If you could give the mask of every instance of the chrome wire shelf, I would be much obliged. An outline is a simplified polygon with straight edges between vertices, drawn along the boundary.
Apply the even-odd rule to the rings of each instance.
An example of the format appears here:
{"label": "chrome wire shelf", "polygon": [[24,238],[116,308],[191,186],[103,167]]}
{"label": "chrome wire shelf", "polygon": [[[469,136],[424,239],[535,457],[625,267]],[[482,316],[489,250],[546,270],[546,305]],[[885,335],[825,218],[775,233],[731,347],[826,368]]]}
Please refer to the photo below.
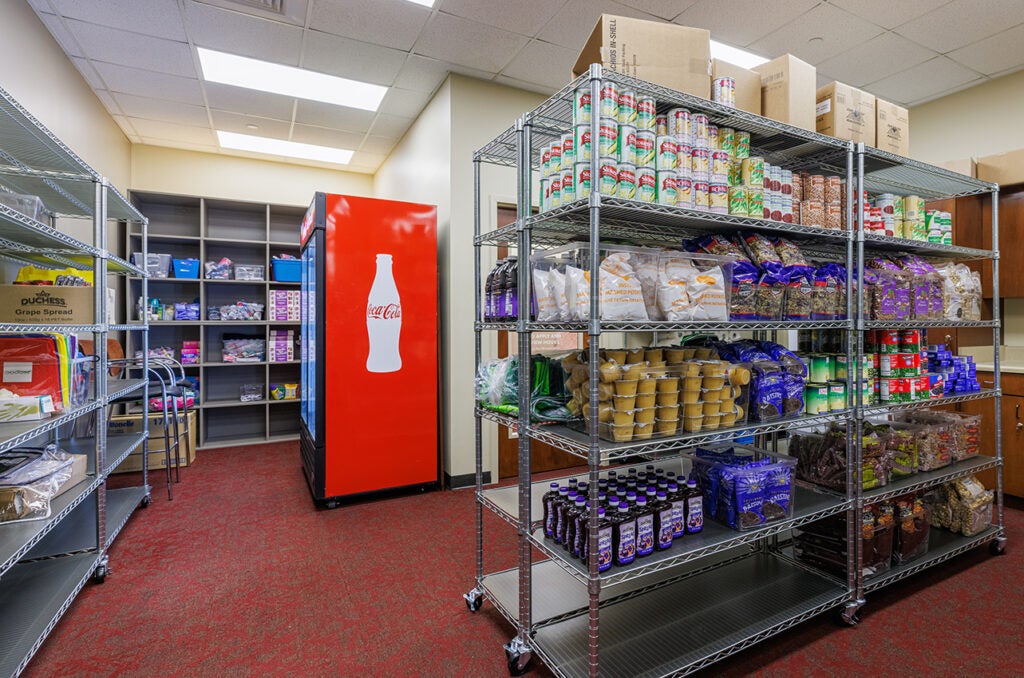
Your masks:
{"label": "chrome wire shelf", "polygon": [[917,559],[895,566],[885,574],[866,580],[864,586],[866,593],[873,591],[918,573],[981,545],[991,542],[1003,536],[1003,531],[994,524],[976,536],[966,537],[938,528],[932,528],[929,537],[929,549],[925,554]]}
{"label": "chrome wire shelf", "polygon": [[950,170],[892,154],[870,146],[864,146],[864,187],[870,193],[894,193],[920,196],[928,200],[937,200],[974,195],[993,191],[997,185],[954,172]]}
{"label": "chrome wire shelf", "polygon": [[983,389],[976,392],[946,396],[917,401],[907,402],[872,404],[863,407],[864,416],[884,415],[890,412],[942,406],[975,400],[991,398],[1000,394],[993,389]]}
{"label": "chrome wire shelf", "polygon": [[998,466],[1000,461],[991,457],[982,456],[959,462],[945,468],[927,472],[920,472],[891,482],[884,486],[864,491],[862,495],[864,505],[872,504],[894,498],[898,496],[935,487]]}
{"label": "chrome wire shelf", "polygon": [[912,329],[935,328],[994,328],[1000,326],[1000,322],[996,320],[943,320],[886,321],[882,320],[870,321],[864,321],[863,329]]}

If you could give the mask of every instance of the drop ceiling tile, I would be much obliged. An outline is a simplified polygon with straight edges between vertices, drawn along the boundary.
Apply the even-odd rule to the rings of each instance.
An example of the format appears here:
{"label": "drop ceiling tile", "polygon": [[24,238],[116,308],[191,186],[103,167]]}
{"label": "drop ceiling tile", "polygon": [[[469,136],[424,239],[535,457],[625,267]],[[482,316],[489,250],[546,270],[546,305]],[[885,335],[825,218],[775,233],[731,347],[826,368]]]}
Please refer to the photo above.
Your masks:
{"label": "drop ceiling tile", "polygon": [[410,54],[394,82],[394,86],[425,92],[432,93],[443,83],[449,72],[449,66],[446,62]]}
{"label": "drop ceiling tile", "polygon": [[190,49],[187,43],[144,36],[140,34],[70,19],[65,21],[82,48],[83,55],[92,60],[130,66],[156,72],[187,77],[195,76],[195,67]]}
{"label": "drop ceiling tile", "polygon": [[306,32],[301,65],[305,68],[328,74],[360,81],[387,86],[392,84],[405,62],[408,53],[402,51],[311,30]]}
{"label": "drop ceiling tile", "polygon": [[[744,47],[784,26],[820,4],[820,0],[779,0],[770,4],[770,12],[763,0],[699,0],[676,18],[674,22],[683,25],[709,29],[713,38],[734,46]],[[766,58],[772,58],[788,51],[763,53]],[[756,17],[756,20],[745,20],[746,17]]]}
{"label": "drop ceiling tile", "polygon": [[393,87],[388,90],[381,104],[380,111],[391,115],[414,118],[418,117],[430,99],[429,93],[407,90]]}
{"label": "drop ceiling tile", "polygon": [[314,0],[311,8],[309,26],[317,30],[402,50],[410,50],[431,14],[431,10],[404,0],[345,0],[338,2],[331,0]]}
{"label": "drop ceiling tile", "polygon": [[620,4],[649,14],[659,18],[671,21],[677,17],[685,10],[696,2],[696,0],[617,0]]}
{"label": "drop ceiling tile", "polygon": [[819,63],[818,68],[832,75],[835,79],[859,88],[870,82],[874,82],[893,74],[924,62],[940,54],[890,32],[886,32],[850,50]]}
{"label": "drop ceiling tile", "polygon": [[210,127],[201,127],[178,125],[172,123],[155,121],[136,118],[128,118],[138,135],[146,139],[160,139],[167,141],[216,145],[216,139]]}
{"label": "drop ceiling tile", "polygon": [[106,86],[101,79],[92,64],[86,59],[79,57],[71,57],[72,62],[78,70],[88,85],[94,89],[104,89]]}
{"label": "drop ceiling tile", "polygon": [[129,119],[123,116],[115,114],[111,116],[125,134],[130,138],[134,137],[138,139],[139,134],[135,131],[134,127]]}
{"label": "drop ceiling tile", "polygon": [[436,7],[446,13],[524,35],[531,36],[541,29],[557,12],[561,3],[556,0],[517,0],[513,2],[494,2],[488,3],[477,0],[444,0]]}
{"label": "drop ceiling tile", "polygon": [[974,70],[987,75],[992,75],[1024,67],[1024,24],[949,53],[948,57]]}
{"label": "drop ceiling tile", "polygon": [[[291,123],[286,121],[267,119],[254,116],[220,111],[211,111],[214,131],[221,130],[243,134],[287,140],[291,131]],[[257,129],[251,129],[249,125],[255,125]]]}
{"label": "drop ceiling tile", "polygon": [[304,26],[310,0],[284,0],[281,4],[281,8],[279,12],[271,10],[265,10],[255,6],[249,7],[241,7],[236,0],[187,0],[187,2],[198,2],[223,8],[271,20],[299,26]]}
{"label": "drop ceiling tile", "polygon": [[208,126],[209,122],[206,107],[198,106],[161,99],[142,97],[121,93],[116,93],[112,95],[123,113],[128,117],[169,122],[182,125],[197,126]]}
{"label": "drop ceiling tile", "polygon": [[357,151],[353,156],[350,164],[359,166],[370,167],[377,167],[386,159],[386,155],[372,153],[364,151]]}
{"label": "drop ceiling tile", "polygon": [[[499,75],[494,79],[497,83],[511,87],[550,96],[556,88],[532,82],[525,81],[503,75]],[[566,81],[561,84],[565,84]]]}
{"label": "drop ceiling tile", "polygon": [[931,12],[896,28],[897,33],[921,44],[932,45],[938,50],[946,53],[984,39],[1024,22],[1024,2],[1017,1],[989,0],[983,3],[976,0],[955,0]]}
{"label": "drop ceiling tile", "polygon": [[789,52],[814,65],[870,40],[883,32],[878,26],[830,5],[821,4],[801,15],[774,32],[750,44],[750,49],[756,53],[775,56]]}
{"label": "drop ceiling tile", "polygon": [[405,117],[395,116],[384,113],[380,113],[374,121],[371,131],[373,135],[396,137],[401,137],[408,129],[414,121],[414,119]]}
{"label": "drop ceiling tile", "polygon": [[357,150],[366,134],[355,133],[304,125],[295,125],[292,133],[291,140],[296,142],[350,150]]}
{"label": "drop ceiling tile", "polygon": [[295,98],[217,83],[206,82],[202,84],[206,94],[206,99],[211,109],[242,113],[268,118],[290,121],[293,115]]}
{"label": "drop ceiling tile", "polygon": [[909,108],[930,102],[944,97],[982,84],[989,80],[981,75],[975,80],[966,82],[944,91],[939,92],[925,97],[921,99],[908,102],[906,105]]}
{"label": "drop ceiling tile", "polygon": [[944,56],[940,56],[901,72],[867,85],[865,89],[879,97],[902,105],[908,102],[918,101],[974,81],[980,77],[978,73],[964,67]]}
{"label": "drop ceiling tile", "polygon": [[830,83],[830,82],[838,80],[842,83],[841,79],[826,73],[821,70],[816,70],[816,87],[820,88]]}
{"label": "drop ceiling tile", "polygon": [[578,55],[576,51],[539,40],[532,40],[513,60],[502,72],[502,75],[548,87],[553,92],[570,81],[573,66]]}
{"label": "drop ceiling tile", "polygon": [[75,39],[72,32],[66,26],[63,20],[59,17],[53,14],[39,14],[38,16],[56,42],[68,56],[85,56],[84,51]]}
{"label": "drop ceiling tile", "polygon": [[831,4],[887,29],[892,29],[947,4],[951,0],[914,0],[910,1],[876,0],[829,0]]}
{"label": "drop ceiling tile", "polygon": [[609,0],[569,0],[558,13],[535,37],[579,52],[586,42],[597,23],[600,15],[604,13],[656,21],[657,17],[634,8]]}
{"label": "drop ceiling tile", "polygon": [[385,155],[389,154],[393,149],[400,139],[399,137],[387,137],[371,135],[367,135],[362,144],[360,150]]}
{"label": "drop ceiling tile", "polygon": [[123,115],[124,111],[122,110],[112,94],[106,90],[100,89],[98,90],[93,90],[95,95],[111,115]]}
{"label": "drop ceiling tile", "polygon": [[180,77],[113,64],[97,62],[93,66],[111,91],[171,100],[198,105],[204,104],[201,86],[198,79]]}
{"label": "drop ceiling tile", "polygon": [[184,42],[186,38],[184,26],[178,3],[161,0],[52,0],[51,4],[58,13],[71,19],[76,19],[116,29],[125,30],[150,36]]}
{"label": "drop ceiling tile", "polygon": [[186,2],[186,16],[191,37],[196,46],[217,50],[286,65],[298,66],[302,42],[302,28],[194,2]]}
{"label": "drop ceiling tile", "polygon": [[351,108],[337,106],[314,101],[298,100],[295,118],[296,123],[323,127],[353,132],[367,132],[375,116],[374,112]]}
{"label": "drop ceiling tile", "polygon": [[525,37],[482,24],[457,17],[439,13],[432,18],[417,41],[414,49],[414,53],[493,73],[500,71],[529,40]]}

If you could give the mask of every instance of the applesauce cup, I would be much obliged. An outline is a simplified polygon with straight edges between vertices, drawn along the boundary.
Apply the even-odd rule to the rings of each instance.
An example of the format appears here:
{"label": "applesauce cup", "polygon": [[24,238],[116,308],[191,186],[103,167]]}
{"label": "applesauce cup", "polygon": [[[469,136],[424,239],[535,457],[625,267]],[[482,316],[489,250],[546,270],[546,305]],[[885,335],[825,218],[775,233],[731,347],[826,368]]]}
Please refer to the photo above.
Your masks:
{"label": "applesauce cup", "polygon": [[680,405],[669,405],[667,406],[662,406],[657,408],[656,420],[660,419],[664,421],[675,420],[679,419]]}
{"label": "applesauce cup", "polygon": [[649,362],[658,362],[664,360],[664,352],[662,348],[649,348],[644,351],[644,359]]}
{"label": "applesauce cup", "polygon": [[685,358],[685,349],[679,348],[664,348],[664,354],[666,363],[670,365],[674,365],[682,363]]}
{"label": "applesauce cup", "polygon": [[620,380],[615,382],[614,383],[614,391],[615,395],[637,395],[638,380]]}
{"label": "applesauce cup", "polygon": [[637,393],[642,394],[652,394],[656,392],[657,380],[652,377],[646,377],[639,380]]}
{"label": "applesauce cup", "polygon": [[657,378],[657,392],[660,393],[675,392],[679,391],[680,381],[679,377],[671,376],[664,377]]}
{"label": "applesauce cup", "polygon": [[643,408],[641,409],[636,409],[634,421],[636,423],[651,423],[655,420],[656,408]]}
{"label": "applesauce cup", "polygon": [[677,432],[679,424],[678,418],[665,420],[663,419],[655,419],[655,430],[659,435],[668,436],[673,435]]}
{"label": "applesauce cup", "polygon": [[641,408],[654,407],[656,404],[656,393],[649,393],[643,394],[638,392],[636,399],[636,407]]}
{"label": "applesauce cup", "polygon": [[634,424],[633,440],[644,440],[649,439],[652,437],[654,429],[654,421],[643,423],[638,422]]}
{"label": "applesauce cup", "polygon": [[624,412],[633,410],[635,407],[636,399],[636,395],[617,395],[613,397],[613,406],[615,412]]}
{"label": "applesauce cup", "polygon": [[721,415],[719,414],[715,414],[713,415],[704,415],[703,420],[703,426],[705,430],[716,430],[720,427]]}
{"label": "applesauce cup", "polygon": [[633,409],[628,411],[613,411],[613,426],[633,426],[635,413]]}
{"label": "applesauce cup", "polygon": [[679,393],[677,390],[672,392],[662,392],[657,394],[656,399],[657,406],[664,406],[677,405],[679,401]]}
{"label": "applesauce cup", "polygon": [[716,415],[720,413],[720,401],[711,401],[705,400],[702,404],[702,414],[706,416],[711,415]]}
{"label": "applesauce cup", "polygon": [[613,424],[609,425],[612,438],[615,442],[629,442],[633,439],[634,425],[631,423],[626,425],[619,425]]}
{"label": "applesauce cup", "polygon": [[702,415],[697,417],[683,417],[683,429],[687,432],[700,432],[702,428],[703,419]]}
{"label": "applesauce cup", "polygon": [[626,364],[627,356],[627,351],[624,349],[605,349],[605,355],[609,361],[613,361],[619,365]]}

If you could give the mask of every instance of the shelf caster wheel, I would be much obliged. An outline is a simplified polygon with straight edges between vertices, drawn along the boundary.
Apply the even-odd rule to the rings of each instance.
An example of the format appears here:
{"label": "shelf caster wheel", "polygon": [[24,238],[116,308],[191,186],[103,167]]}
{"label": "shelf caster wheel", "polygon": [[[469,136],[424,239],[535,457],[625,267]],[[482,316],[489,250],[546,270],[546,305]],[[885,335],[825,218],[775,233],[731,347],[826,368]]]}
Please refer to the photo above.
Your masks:
{"label": "shelf caster wheel", "polygon": [[859,612],[862,606],[860,603],[850,603],[840,613],[837,619],[838,624],[841,626],[856,626],[860,621]]}
{"label": "shelf caster wheel", "polygon": [[483,595],[478,589],[474,589],[463,596],[467,607],[471,612],[476,612],[481,608],[483,600]]}
{"label": "shelf caster wheel", "polygon": [[110,572],[110,570],[107,559],[105,557],[97,566],[94,571],[92,577],[94,582],[98,584],[104,583],[107,576]]}
{"label": "shelf caster wheel", "polygon": [[512,676],[523,676],[527,671],[532,657],[532,653],[526,644],[517,637],[504,646],[509,674]]}
{"label": "shelf caster wheel", "polygon": [[334,509],[338,507],[339,505],[337,501],[329,501],[325,503],[325,508],[328,509]]}
{"label": "shelf caster wheel", "polygon": [[149,507],[152,503],[152,499],[150,495],[147,495],[142,499],[141,504],[141,508],[145,508]]}
{"label": "shelf caster wheel", "polygon": [[990,553],[994,556],[998,556],[1005,555],[1006,539],[1005,537],[1000,537],[989,543]]}

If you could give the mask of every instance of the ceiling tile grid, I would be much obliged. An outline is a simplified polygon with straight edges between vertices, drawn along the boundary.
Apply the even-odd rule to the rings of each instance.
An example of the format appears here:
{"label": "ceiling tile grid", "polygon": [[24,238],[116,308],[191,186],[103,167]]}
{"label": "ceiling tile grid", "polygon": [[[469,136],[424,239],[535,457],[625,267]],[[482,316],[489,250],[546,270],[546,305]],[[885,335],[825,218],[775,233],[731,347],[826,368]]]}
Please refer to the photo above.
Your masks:
{"label": "ceiling tile grid", "polygon": [[[26,0],[131,141],[250,156],[217,148],[216,129],[355,150],[349,170],[374,173],[451,72],[549,94],[566,82],[577,54],[602,12],[707,28],[715,39],[770,58],[788,51],[817,66],[819,85],[835,78],[906,106],[921,103],[1024,68],[1024,1],[1005,0],[675,0],[437,0],[431,9],[403,0],[284,0],[281,15],[235,0]],[[195,48],[203,47],[389,87],[378,111],[370,112],[203,81]]]}

